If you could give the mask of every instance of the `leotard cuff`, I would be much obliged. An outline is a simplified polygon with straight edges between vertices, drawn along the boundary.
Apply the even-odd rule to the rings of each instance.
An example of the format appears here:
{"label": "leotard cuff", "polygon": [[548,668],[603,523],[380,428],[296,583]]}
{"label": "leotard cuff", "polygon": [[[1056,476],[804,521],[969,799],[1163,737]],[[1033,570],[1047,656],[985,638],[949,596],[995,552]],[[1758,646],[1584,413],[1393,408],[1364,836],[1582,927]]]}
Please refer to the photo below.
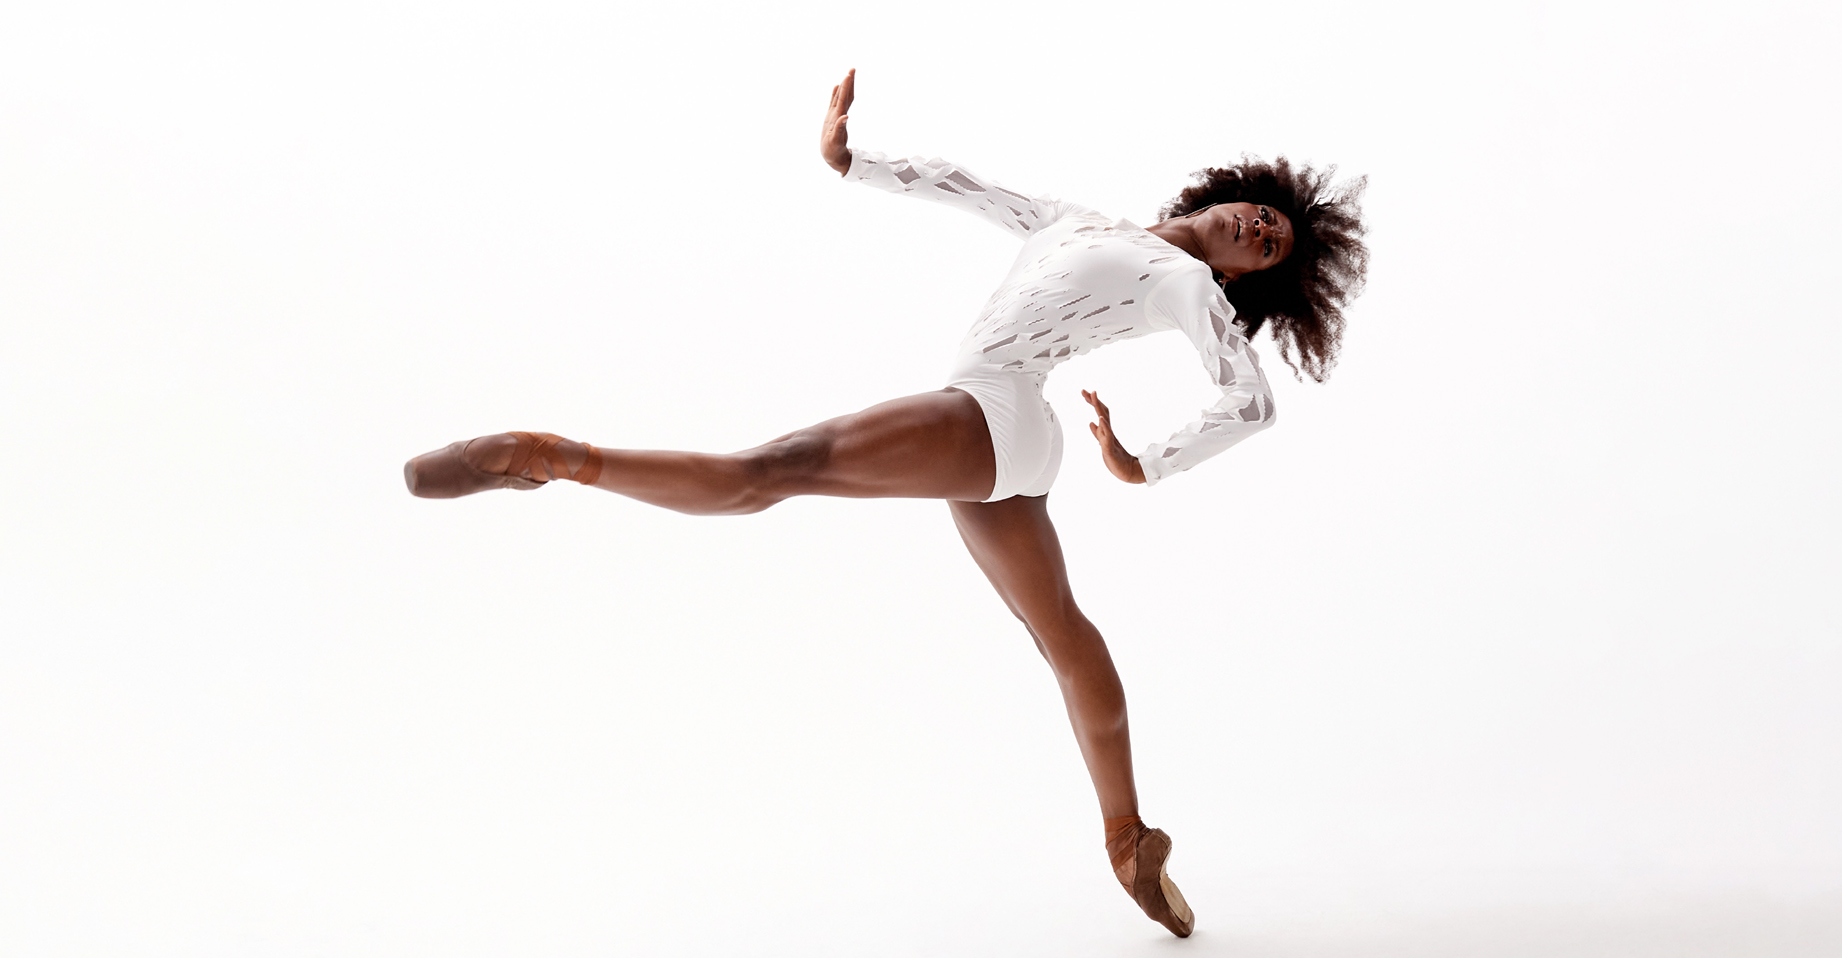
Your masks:
{"label": "leotard cuff", "polygon": [[847,147],[850,158],[850,164],[843,177],[848,180],[861,178],[863,174],[861,157],[867,152],[855,147]]}
{"label": "leotard cuff", "polygon": [[[1152,449],[1137,457],[1145,478],[1145,483],[1148,487],[1156,484],[1170,472],[1162,468],[1162,462],[1152,457]],[[1158,447],[1154,445],[1154,450]]]}

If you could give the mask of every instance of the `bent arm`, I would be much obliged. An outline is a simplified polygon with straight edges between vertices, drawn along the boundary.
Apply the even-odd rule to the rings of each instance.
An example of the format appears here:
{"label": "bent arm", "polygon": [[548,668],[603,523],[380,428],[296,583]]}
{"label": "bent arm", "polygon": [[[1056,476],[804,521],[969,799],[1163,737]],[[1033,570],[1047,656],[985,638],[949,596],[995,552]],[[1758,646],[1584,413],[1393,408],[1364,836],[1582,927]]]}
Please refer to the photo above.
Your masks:
{"label": "bent arm", "polygon": [[962,166],[937,158],[925,160],[919,157],[891,159],[880,153],[850,148],[851,163],[844,176],[847,181],[859,182],[891,193],[904,194],[954,207],[969,212],[1014,235],[1024,238],[1059,218],[1066,204],[1050,198],[1030,196],[1006,189],[973,173]]}
{"label": "bent arm", "polygon": [[1153,443],[1138,457],[1148,485],[1188,469],[1273,424],[1273,401],[1271,391],[1248,341],[1233,321],[1234,311],[1210,281],[1173,274],[1152,293],[1147,307],[1171,325],[1183,331],[1198,351],[1206,371],[1223,396],[1200,417],[1164,441]]}

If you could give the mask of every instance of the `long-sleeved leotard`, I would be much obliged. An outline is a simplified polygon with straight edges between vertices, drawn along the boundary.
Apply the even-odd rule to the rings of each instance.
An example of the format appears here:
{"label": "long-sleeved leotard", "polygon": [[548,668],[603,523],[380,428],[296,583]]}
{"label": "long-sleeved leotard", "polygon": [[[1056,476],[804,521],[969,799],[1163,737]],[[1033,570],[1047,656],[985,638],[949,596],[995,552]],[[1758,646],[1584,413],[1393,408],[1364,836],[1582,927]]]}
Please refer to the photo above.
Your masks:
{"label": "long-sleeved leotard", "polygon": [[1169,329],[1181,330],[1198,350],[1209,377],[1223,397],[1189,425],[1138,454],[1148,484],[1184,471],[1272,424],[1272,395],[1254,353],[1206,264],[1132,223],[1072,203],[1013,192],[943,160],[891,159],[881,154],[853,149],[847,178],[893,193],[907,194],[969,211],[1025,241],[1002,285],[993,294],[961,344],[961,363],[979,362],[986,368],[1030,375],[1038,383],[1057,364],[1108,343]]}

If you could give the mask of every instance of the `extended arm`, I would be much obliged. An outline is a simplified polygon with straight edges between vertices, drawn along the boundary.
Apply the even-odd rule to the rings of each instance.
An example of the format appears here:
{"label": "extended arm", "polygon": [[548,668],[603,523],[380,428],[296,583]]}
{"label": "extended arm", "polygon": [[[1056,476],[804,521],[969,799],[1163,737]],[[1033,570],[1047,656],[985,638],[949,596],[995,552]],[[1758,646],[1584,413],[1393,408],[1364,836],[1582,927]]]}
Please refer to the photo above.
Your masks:
{"label": "extended arm", "polygon": [[848,147],[848,112],[854,99],[854,69],[834,88],[822,130],[820,151],[827,164],[846,178],[893,193],[906,194],[966,210],[1012,234],[1025,237],[1061,216],[1065,205],[1052,199],[1033,197],[1006,189],[959,166],[942,160],[916,157],[891,159],[882,154]]}
{"label": "extended arm", "polygon": [[1060,217],[1064,205],[1051,199],[1032,197],[1006,189],[980,177],[963,167],[938,158],[924,159],[917,157],[891,159],[880,153],[851,149],[852,162],[845,177],[891,193],[905,194],[950,206],[972,213],[1015,236],[1026,237]]}

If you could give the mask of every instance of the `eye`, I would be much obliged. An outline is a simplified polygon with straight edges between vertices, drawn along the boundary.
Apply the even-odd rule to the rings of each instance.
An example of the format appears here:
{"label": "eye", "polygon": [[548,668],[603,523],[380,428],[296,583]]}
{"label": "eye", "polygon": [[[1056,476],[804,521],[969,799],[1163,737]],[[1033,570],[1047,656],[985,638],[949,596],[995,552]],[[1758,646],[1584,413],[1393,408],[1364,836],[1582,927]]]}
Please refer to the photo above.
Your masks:
{"label": "eye", "polygon": [[1263,244],[1264,256],[1271,256],[1274,251],[1274,245],[1272,239],[1267,239]]}
{"label": "eye", "polygon": [[1259,218],[1262,222],[1269,225],[1273,222],[1272,214],[1268,208],[1263,206],[1258,209]]}

